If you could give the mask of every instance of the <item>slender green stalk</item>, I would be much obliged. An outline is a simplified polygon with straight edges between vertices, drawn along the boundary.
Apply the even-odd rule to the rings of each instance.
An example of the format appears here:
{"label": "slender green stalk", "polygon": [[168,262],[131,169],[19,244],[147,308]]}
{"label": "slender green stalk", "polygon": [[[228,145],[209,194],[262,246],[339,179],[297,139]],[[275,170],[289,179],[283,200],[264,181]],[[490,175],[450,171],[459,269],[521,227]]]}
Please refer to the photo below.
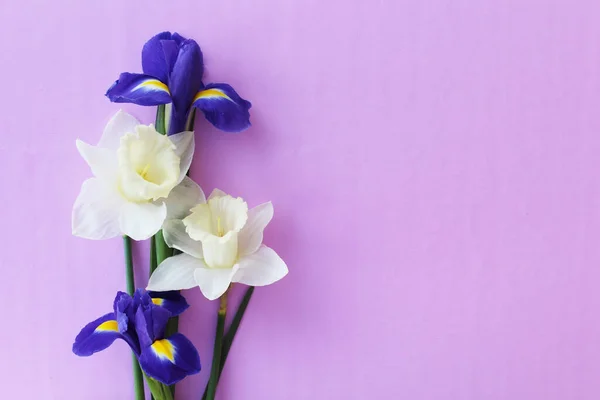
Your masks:
{"label": "slender green stalk", "polygon": [[146,380],[150,389],[153,398],[157,400],[173,400],[174,398],[168,386],[161,383],[146,375],[145,376]]}
{"label": "slender green stalk", "polygon": [[226,292],[220,297],[220,305],[217,316],[217,323],[214,346],[213,352],[213,356],[210,379],[209,380],[207,390],[207,400],[214,400],[216,392],[220,371],[220,367],[222,348],[222,343],[226,316],[227,304],[227,299],[228,293]]}
{"label": "slender green stalk", "polygon": [[223,340],[223,348],[221,357],[220,374],[222,373],[226,360],[232,345],[238,329],[249,303],[255,288],[251,285],[246,291],[242,300],[227,332]]}
{"label": "slender green stalk", "polygon": [[[239,327],[254,291],[254,287],[249,287],[246,291],[242,299],[229,328],[223,339],[219,375],[217,379],[217,385],[223,372],[223,371],[226,360]],[[203,394],[202,400],[206,400],[208,393],[208,385]]]}
{"label": "slender green stalk", "polygon": [[159,105],[157,108],[157,112],[155,122],[155,129],[160,133],[164,135],[168,132],[166,132],[165,115],[165,105]]}
{"label": "slender green stalk", "polygon": [[[126,269],[126,285],[128,294],[132,296],[135,290],[134,274],[131,239],[125,235],[123,238]],[[133,363],[133,372],[134,384],[135,400],[145,400],[145,394],[142,373],[136,356],[132,353]]]}
{"label": "slender green stalk", "polygon": [[154,236],[150,239],[151,244],[150,253],[150,264],[149,275],[153,275],[151,274],[156,270],[157,266],[156,247],[156,240]]}

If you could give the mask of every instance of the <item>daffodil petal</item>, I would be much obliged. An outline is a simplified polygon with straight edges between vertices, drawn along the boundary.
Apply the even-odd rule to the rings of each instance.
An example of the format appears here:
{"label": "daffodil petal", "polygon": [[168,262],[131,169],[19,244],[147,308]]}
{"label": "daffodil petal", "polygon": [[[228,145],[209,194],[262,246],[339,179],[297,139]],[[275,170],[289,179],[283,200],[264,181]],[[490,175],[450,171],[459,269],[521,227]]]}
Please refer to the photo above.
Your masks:
{"label": "daffodil petal", "polygon": [[273,207],[271,202],[267,202],[253,208],[248,211],[248,220],[242,229],[239,234],[239,241],[238,243],[240,256],[251,254],[258,250],[263,240],[263,232],[265,228],[272,219],[274,212]]}
{"label": "daffodil petal", "polygon": [[197,93],[194,98],[193,105],[203,111],[206,119],[219,129],[228,132],[240,132],[246,129],[250,126],[250,117],[249,110],[252,104],[240,97],[230,85],[226,84],[217,83],[207,85],[204,89]]}
{"label": "daffodil petal", "polygon": [[199,286],[202,293],[208,300],[215,300],[225,293],[231,282],[233,277],[237,270],[237,265],[232,268],[209,268],[205,266],[201,268],[197,268],[194,272],[194,276],[197,284]]}
{"label": "daffodil petal", "polygon": [[106,95],[112,102],[121,103],[131,103],[144,106],[150,106],[171,103],[171,96],[168,87],[161,81],[151,76],[142,74],[122,73],[119,78],[108,90]]}
{"label": "daffodil petal", "polygon": [[80,140],[76,140],[76,146],[80,154],[89,166],[93,174],[97,177],[107,180],[116,180],[118,167],[117,154],[115,150],[90,145]]}
{"label": "daffodil petal", "polygon": [[106,125],[101,138],[97,146],[99,147],[117,150],[120,144],[120,138],[126,133],[135,132],[135,127],[141,123],[136,118],[120,109]]}
{"label": "daffodil petal", "polygon": [[180,174],[178,182],[182,181],[186,175],[188,171],[192,161],[195,147],[194,132],[190,131],[185,131],[173,135],[167,136],[173,143],[176,147],[175,152],[180,158]]}
{"label": "daffodil petal", "polygon": [[216,197],[220,197],[227,196],[227,194],[221,190],[217,188],[215,188],[211,193],[208,198],[208,200],[209,200]]}
{"label": "daffodil petal", "polygon": [[186,176],[170,193],[166,201],[168,214],[166,219],[182,219],[189,215],[191,209],[196,205],[200,203],[205,203],[205,196],[202,190],[193,180]]}
{"label": "daffodil petal", "polygon": [[72,231],[73,235],[89,239],[98,240],[107,239],[121,235],[121,230],[119,224],[119,216],[121,207],[124,205],[124,200],[119,194],[117,190],[110,187],[104,182],[98,178],[92,178],[87,180],[82,184],[81,191],[74,204],[72,214]]}
{"label": "daffodil petal", "polygon": [[179,254],[168,258],[161,263],[151,276],[148,283],[147,290],[160,292],[165,291],[188,289],[197,286],[194,276],[194,271],[205,266],[201,260],[186,254]]}
{"label": "daffodil petal", "polygon": [[187,234],[185,226],[182,221],[173,219],[174,220],[167,220],[163,227],[163,233],[165,241],[169,247],[177,249],[196,258],[203,258],[202,243],[193,239]]}
{"label": "daffodil petal", "polygon": [[130,237],[135,240],[144,240],[149,238],[158,232],[161,228],[165,220],[167,213],[167,209],[164,202],[154,203],[150,202],[146,203],[142,203],[126,202],[120,210],[119,222],[122,233]]}
{"label": "daffodil petal", "polygon": [[143,350],[139,359],[141,367],[148,376],[166,385],[171,385],[177,383],[187,376],[200,372],[201,368],[199,356],[194,346],[186,337],[179,333],[176,333],[168,338],[156,340],[153,344]]}
{"label": "daffodil petal", "polygon": [[252,286],[263,286],[271,284],[283,278],[288,273],[288,269],[284,261],[271,249],[263,245],[258,251],[250,255],[240,258],[237,265],[238,269],[235,274],[232,281]]}

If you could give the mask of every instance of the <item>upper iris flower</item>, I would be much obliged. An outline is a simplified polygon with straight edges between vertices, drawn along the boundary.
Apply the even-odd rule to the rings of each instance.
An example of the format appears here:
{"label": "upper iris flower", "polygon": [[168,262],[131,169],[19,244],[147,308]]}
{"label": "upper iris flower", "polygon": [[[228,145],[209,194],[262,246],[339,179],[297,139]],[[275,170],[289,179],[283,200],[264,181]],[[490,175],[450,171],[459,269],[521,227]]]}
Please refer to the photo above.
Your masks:
{"label": "upper iris flower", "polygon": [[165,339],[165,328],[170,317],[181,314],[189,306],[184,298],[178,292],[152,293],[141,290],[136,291],[133,297],[123,292],[118,292],[114,302],[114,311],[106,314],[85,326],[77,336],[73,345],[73,352],[80,356],[89,356],[107,348],[117,339],[122,339],[127,342],[138,359],[141,367],[148,376],[167,385],[172,385],[189,375],[198,373],[201,367],[198,354],[194,346],[183,334],[176,333]]}
{"label": "upper iris flower", "polygon": [[184,131],[189,111],[192,106],[202,110],[207,120],[219,129],[228,132],[241,132],[250,126],[249,113],[251,103],[241,98],[230,85],[221,83],[203,84],[202,79],[204,69],[202,51],[194,40],[184,38],[176,33],[162,32],[149,40],[144,46],[142,52],[142,64],[143,74],[129,73],[122,73],[119,78],[108,90],[106,95],[112,102],[123,103],[131,103],[147,106],[170,104],[170,118],[167,112],[167,134],[173,134]]}

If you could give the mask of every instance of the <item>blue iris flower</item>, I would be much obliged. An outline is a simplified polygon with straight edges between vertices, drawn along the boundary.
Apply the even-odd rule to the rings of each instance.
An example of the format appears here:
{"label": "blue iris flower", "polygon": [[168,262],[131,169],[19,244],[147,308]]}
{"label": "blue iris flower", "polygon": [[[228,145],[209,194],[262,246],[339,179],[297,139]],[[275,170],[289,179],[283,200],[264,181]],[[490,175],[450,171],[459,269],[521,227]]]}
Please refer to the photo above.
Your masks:
{"label": "blue iris flower", "polygon": [[77,336],[73,345],[73,352],[79,356],[89,356],[108,347],[117,339],[123,339],[131,348],[138,359],[141,367],[148,376],[167,385],[175,384],[187,376],[199,372],[201,368],[199,356],[194,346],[183,334],[176,333],[165,339],[165,328],[170,317],[181,314],[188,306],[186,299],[177,292],[147,292],[138,288],[133,297],[123,292],[118,292],[114,301],[113,312],[108,313],[85,326]]}
{"label": "blue iris flower", "polygon": [[241,98],[230,85],[221,83],[203,84],[202,79],[204,68],[202,51],[194,40],[184,38],[177,33],[163,32],[150,39],[144,46],[142,52],[142,64],[143,74],[129,73],[122,73],[119,78],[108,90],[106,95],[112,102],[123,103],[131,103],[146,106],[169,104],[170,117],[167,118],[167,134],[174,134],[184,130],[191,107],[196,107],[203,112],[207,120],[219,129],[228,132],[241,132],[250,126],[249,113],[251,103]]}

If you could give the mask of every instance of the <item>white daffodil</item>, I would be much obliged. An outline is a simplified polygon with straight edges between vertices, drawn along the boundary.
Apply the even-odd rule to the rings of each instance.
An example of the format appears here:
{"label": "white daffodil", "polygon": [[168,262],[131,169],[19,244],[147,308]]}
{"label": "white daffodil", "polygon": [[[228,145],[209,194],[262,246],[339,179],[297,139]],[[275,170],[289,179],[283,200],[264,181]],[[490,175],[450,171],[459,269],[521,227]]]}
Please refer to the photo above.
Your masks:
{"label": "white daffodil", "polygon": [[163,228],[166,243],[171,247],[181,250],[183,254],[171,257],[162,262],[151,277],[147,289],[154,291],[163,291],[187,289],[198,286],[204,295],[210,300],[218,299],[228,288],[231,282],[235,282],[255,286],[269,285],[283,278],[289,272],[285,262],[270,248],[262,245],[263,231],[273,216],[273,207],[270,201],[249,210],[246,202],[241,198],[234,198],[215,188],[207,202],[201,198],[200,203],[191,208],[191,213],[183,219],[173,219],[166,222]]}
{"label": "white daffodil", "polygon": [[121,235],[126,235],[136,240],[144,240],[158,232],[167,218],[176,218],[189,211],[188,202],[191,198],[197,201],[200,188],[186,176],[194,151],[194,132],[183,132],[169,136],[162,135],[156,131],[152,125],[142,125],[132,116],[120,110],[108,123],[97,146],[93,146],[77,140],[77,148],[92,170],[94,177],[85,181],[73,207],[72,222],[73,234],[80,237],[97,240],[110,238]]}

